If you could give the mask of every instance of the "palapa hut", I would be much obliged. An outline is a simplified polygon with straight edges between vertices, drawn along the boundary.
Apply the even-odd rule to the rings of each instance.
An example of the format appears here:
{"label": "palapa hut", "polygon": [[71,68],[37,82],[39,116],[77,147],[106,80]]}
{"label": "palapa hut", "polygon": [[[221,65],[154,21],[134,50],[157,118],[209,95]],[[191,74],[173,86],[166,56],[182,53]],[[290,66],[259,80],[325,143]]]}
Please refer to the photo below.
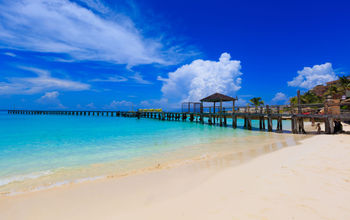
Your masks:
{"label": "palapa hut", "polygon": [[234,111],[235,101],[238,99],[229,96],[218,93],[215,93],[207,97],[200,100],[201,102],[202,111],[201,111],[202,113],[204,108],[209,108],[209,112],[211,112],[211,107],[203,107],[204,102],[214,103],[213,109],[213,113],[217,112],[216,111],[216,103],[220,103],[219,107],[218,112],[223,112],[223,105],[222,107],[223,102],[232,102],[232,111]]}

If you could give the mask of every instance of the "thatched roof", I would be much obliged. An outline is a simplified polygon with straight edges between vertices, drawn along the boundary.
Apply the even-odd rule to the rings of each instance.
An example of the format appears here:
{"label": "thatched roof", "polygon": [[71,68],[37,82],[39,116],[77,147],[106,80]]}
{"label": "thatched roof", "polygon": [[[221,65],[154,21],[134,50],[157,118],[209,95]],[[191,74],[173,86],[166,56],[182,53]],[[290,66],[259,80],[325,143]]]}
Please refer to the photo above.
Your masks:
{"label": "thatched roof", "polygon": [[212,102],[229,101],[234,101],[238,99],[231,97],[218,93],[215,93],[207,97],[200,100],[202,102]]}

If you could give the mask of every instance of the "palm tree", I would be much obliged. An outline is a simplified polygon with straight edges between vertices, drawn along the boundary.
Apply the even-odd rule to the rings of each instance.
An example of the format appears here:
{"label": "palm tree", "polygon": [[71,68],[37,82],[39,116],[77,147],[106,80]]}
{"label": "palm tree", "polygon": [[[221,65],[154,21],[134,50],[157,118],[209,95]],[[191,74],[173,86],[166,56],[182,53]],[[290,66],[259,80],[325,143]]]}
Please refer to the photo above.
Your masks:
{"label": "palm tree", "polygon": [[311,91],[306,92],[305,94],[301,96],[301,100],[302,104],[313,103],[322,103],[323,101],[323,99]]}
{"label": "palm tree", "polygon": [[344,90],[344,91],[350,88],[350,81],[349,76],[341,76],[343,77],[339,77],[339,80],[341,85]]}
{"label": "palm tree", "polygon": [[[321,103],[323,103],[324,99],[323,97],[317,96],[314,92],[310,91],[309,91],[300,96],[301,101],[300,99],[301,104]],[[293,105],[297,105],[298,104],[298,100],[297,97],[293,97],[290,99],[290,103]]]}
{"label": "palm tree", "polygon": [[256,108],[262,105],[264,105],[264,102],[261,97],[255,97],[251,99],[250,100],[251,104],[253,104]]}

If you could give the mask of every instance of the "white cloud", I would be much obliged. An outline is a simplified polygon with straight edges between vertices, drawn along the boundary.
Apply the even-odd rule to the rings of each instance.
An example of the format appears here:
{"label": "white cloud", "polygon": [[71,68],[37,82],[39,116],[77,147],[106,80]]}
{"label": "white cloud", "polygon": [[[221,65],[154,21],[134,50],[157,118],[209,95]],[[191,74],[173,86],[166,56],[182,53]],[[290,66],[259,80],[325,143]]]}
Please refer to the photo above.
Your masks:
{"label": "white cloud", "polygon": [[139,105],[142,107],[147,107],[151,106],[151,103],[149,101],[145,100],[143,101],[141,101]]}
{"label": "white cloud", "polygon": [[90,85],[83,83],[75,81],[65,79],[61,79],[57,78],[51,76],[50,72],[40,69],[29,67],[20,67],[23,69],[34,73],[38,76],[34,77],[17,77],[7,78],[7,82],[0,82],[0,95],[9,94],[34,94],[49,90],[58,90],[73,91],[77,91],[88,90],[90,87]]}
{"label": "white cloud", "polygon": [[113,100],[110,104],[105,106],[105,109],[114,109],[120,107],[132,107],[133,103],[128,101],[123,100],[119,101]]}
{"label": "white cloud", "polygon": [[[73,58],[77,60],[88,60],[105,61],[120,64],[126,64],[129,66],[154,63],[165,64],[174,63],[167,57],[179,57],[179,53],[170,48],[166,49],[158,39],[153,39],[145,38],[128,17],[120,15],[102,16],[101,12],[108,13],[109,9],[98,0],[83,0],[85,7],[76,3],[66,0],[13,0],[13,1],[0,1],[0,47],[40,52],[61,53],[69,54]],[[169,56],[169,53],[173,54],[178,56]]]}
{"label": "white cloud", "polygon": [[16,57],[16,54],[9,52],[5,52],[4,55],[11,56],[12,57]]}
{"label": "white cloud", "polygon": [[243,107],[247,106],[248,103],[247,100],[240,98],[239,97],[235,104],[236,106]]}
{"label": "white cloud", "polygon": [[89,81],[98,82],[124,82],[129,80],[125,77],[121,76],[116,75],[118,76],[112,76],[105,79],[95,79]]}
{"label": "white cloud", "polygon": [[102,13],[106,13],[110,12],[109,8],[102,2],[98,0],[78,0],[78,1],[83,3],[91,9],[92,9],[98,12]]}
{"label": "white cloud", "polygon": [[272,100],[274,102],[284,101],[288,100],[287,96],[283,93],[282,92],[278,92]]}
{"label": "white cloud", "polygon": [[59,99],[58,100],[59,93],[58,91],[54,91],[52,92],[47,92],[37,100],[37,102],[42,104],[49,105],[61,108],[65,108],[61,103]]}
{"label": "white cloud", "polygon": [[40,98],[41,99],[51,99],[49,100],[55,99],[59,96],[59,92],[55,91],[51,92],[46,92],[45,95]]}
{"label": "white cloud", "polygon": [[288,86],[298,87],[302,88],[309,89],[313,88],[314,86],[321,85],[325,84],[327,82],[332,81],[337,79],[336,75],[332,67],[332,63],[327,63],[319,65],[315,65],[312,67],[304,67],[304,69],[300,71],[298,71],[298,76],[296,76],[293,80],[288,82]]}
{"label": "white cloud", "polygon": [[92,102],[88,104],[87,103],[86,107],[91,109],[95,109],[96,108],[93,102]]}
{"label": "white cloud", "polygon": [[164,98],[168,99],[170,102],[191,101],[197,101],[213,93],[217,92],[231,95],[240,89],[241,81],[240,77],[242,74],[240,71],[241,68],[240,61],[230,59],[230,55],[227,53],[223,53],[220,57],[219,61],[201,60],[202,59],[195,60],[190,64],[184,65],[173,72],[169,73],[167,78],[158,77],[158,80],[163,81],[163,85],[161,89]]}
{"label": "white cloud", "polygon": [[149,81],[144,79],[142,75],[139,73],[135,73],[135,74],[129,77],[130,78],[132,79],[136,82],[140,84],[151,84],[153,83]]}

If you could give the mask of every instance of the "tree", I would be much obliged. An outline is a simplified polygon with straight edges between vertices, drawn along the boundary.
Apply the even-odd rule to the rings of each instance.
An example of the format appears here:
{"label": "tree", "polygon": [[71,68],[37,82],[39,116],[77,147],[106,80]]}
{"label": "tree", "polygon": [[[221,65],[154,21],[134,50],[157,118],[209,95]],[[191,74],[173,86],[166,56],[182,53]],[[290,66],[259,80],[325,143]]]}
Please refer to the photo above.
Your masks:
{"label": "tree", "polygon": [[251,99],[250,100],[251,104],[253,104],[256,108],[262,105],[264,105],[264,102],[261,97],[255,97]]}
{"label": "tree", "polygon": [[325,94],[327,97],[329,95],[333,97],[334,95],[338,93],[338,89],[335,85],[331,85],[333,86],[330,86]]}
{"label": "tree", "polygon": [[[323,103],[324,99],[323,98],[318,96],[313,92],[311,91],[309,91],[300,96],[301,101],[300,99],[301,104],[306,104],[319,103]],[[294,105],[296,105],[298,104],[298,100],[297,97],[293,97],[290,99],[290,103]]]}
{"label": "tree", "polygon": [[340,84],[341,86],[344,90],[344,91],[350,88],[350,81],[349,76],[341,76],[343,77],[339,77]]}
{"label": "tree", "polygon": [[314,103],[322,103],[323,101],[323,99],[322,98],[318,96],[314,93],[310,91],[309,91],[305,93],[301,98],[303,104]]}

